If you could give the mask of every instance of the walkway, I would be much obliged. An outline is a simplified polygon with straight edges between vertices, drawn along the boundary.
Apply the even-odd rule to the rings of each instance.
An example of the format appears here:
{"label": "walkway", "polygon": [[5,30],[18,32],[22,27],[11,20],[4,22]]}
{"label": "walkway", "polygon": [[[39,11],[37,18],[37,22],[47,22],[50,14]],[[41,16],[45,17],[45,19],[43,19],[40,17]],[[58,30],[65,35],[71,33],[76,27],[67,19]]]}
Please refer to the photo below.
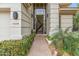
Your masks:
{"label": "walkway", "polygon": [[45,39],[45,35],[40,34],[36,35],[36,36],[32,45],[32,46],[28,55],[31,56],[51,56],[51,53],[48,47],[48,45]]}

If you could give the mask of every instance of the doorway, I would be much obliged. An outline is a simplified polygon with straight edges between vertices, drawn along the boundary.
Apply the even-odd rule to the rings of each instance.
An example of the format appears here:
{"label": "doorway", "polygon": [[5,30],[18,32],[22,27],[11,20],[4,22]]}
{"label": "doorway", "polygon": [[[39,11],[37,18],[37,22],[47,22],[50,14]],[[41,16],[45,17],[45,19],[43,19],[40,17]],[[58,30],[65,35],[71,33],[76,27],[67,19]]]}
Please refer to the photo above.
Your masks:
{"label": "doorway", "polygon": [[36,33],[39,34],[45,34],[46,30],[45,27],[46,29],[45,22],[46,24],[45,19],[45,9],[36,9],[35,12],[36,21],[35,19],[36,23]]}
{"label": "doorway", "polygon": [[47,29],[46,24],[47,23],[46,18],[46,4],[42,4],[41,2],[41,4],[40,3],[32,5],[34,6],[34,10],[33,8],[34,12],[33,10],[34,14],[34,18],[33,21],[34,19],[33,23],[33,27],[35,30],[36,34],[46,34],[47,30],[45,29]]}
{"label": "doorway", "polygon": [[44,19],[43,15],[36,15],[37,19],[36,24],[36,33],[39,34],[43,34],[43,17]]}

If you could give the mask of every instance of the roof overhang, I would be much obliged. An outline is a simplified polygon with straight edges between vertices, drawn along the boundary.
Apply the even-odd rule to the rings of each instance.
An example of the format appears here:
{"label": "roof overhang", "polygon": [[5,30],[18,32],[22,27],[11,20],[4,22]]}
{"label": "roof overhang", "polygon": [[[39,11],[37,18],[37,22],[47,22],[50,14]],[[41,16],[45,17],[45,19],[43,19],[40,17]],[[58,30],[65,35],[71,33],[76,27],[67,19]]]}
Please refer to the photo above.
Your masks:
{"label": "roof overhang", "polygon": [[60,14],[69,15],[74,15],[78,10],[79,12],[79,8],[59,8],[59,12]]}
{"label": "roof overhang", "polygon": [[3,12],[10,12],[10,8],[0,8],[0,13]]}
{"label": "roof overhang", "polygon": [[71,3],[59,3],[60,8],[64,8],[68,7]]}

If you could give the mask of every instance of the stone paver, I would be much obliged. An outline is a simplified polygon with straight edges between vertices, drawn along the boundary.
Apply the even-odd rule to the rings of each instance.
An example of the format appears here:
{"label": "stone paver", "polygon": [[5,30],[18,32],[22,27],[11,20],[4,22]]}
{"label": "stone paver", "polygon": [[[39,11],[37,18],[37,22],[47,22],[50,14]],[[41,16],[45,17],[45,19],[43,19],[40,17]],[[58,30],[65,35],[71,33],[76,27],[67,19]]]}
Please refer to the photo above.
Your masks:
{"label": "stone paver", "polygon": [[48,45],[45,39],[45,35],[41,34],[37,34],[35,38],[31,48],[29,53],[28,56],[51,56],[51,53],[48,47]]}

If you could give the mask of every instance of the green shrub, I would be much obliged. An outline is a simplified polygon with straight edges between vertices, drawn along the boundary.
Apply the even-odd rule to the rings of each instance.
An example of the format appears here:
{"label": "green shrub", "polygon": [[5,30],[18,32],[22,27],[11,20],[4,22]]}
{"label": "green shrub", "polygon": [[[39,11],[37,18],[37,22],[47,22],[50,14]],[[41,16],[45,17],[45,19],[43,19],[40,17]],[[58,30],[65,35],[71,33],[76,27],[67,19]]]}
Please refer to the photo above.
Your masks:
{"label": "green shrub", "polygon": [[22,56],[23,54],[23,56],[28,54],[30,48],[32,44],[35,34],[33,33],[32,35],[23,37],[23,39],[21,40],[7,40],[9,41],[6,40],[2,42],[0,42],[0,56]]}
{"label": "green shrub", "polygon": [[65,51],[72,55],[79,55],[79,32],[70,32],[62,31],[57,32],[59,33],[55,33],[55,34],[48,37],[49,40],[52,40],[52,44],[54,44],[57,49],[61,50],[62,54],[63,52],[62,53],[63,49]]}

